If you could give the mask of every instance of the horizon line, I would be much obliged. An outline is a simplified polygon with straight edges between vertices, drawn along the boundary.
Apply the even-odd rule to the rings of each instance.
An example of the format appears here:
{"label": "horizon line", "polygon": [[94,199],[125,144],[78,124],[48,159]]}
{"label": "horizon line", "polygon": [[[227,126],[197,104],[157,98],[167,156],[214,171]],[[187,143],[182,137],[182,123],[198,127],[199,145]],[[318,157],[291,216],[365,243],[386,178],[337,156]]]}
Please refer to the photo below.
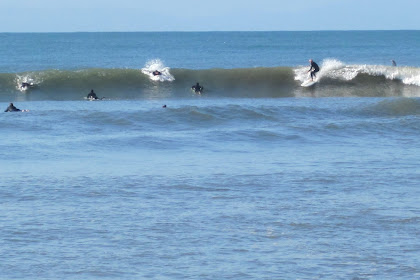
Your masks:
{"label": "horizon line", "polygon": [[319,30],[216,30],[212,31],[208,30],[194,31],[177,30],[167,31],[110,31],[0,31],[0,34],[9,33],[20,33],[24,34],[33,33],[222,33],[227,32],[225,33],[232,32],[265,32],[368,32],[391,31],[420,31],[420,29],[332,29],[328,30],[321,29]]}

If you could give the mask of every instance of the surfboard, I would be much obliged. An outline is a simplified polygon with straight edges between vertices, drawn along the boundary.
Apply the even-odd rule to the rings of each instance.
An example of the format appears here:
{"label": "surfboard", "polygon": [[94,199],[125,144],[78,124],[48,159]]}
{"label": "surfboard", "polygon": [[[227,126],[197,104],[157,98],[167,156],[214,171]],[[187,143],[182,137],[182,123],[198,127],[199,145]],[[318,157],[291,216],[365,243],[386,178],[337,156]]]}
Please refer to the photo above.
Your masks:
{"label": "surfboard", "polygon": [[94,99],[96,98],[92,98],[84,97],[85,100],[90,101],[101,101],[105,99],[105,97]]}
{"label": "surfboard", "polygon": [[308,81],[304,81],[301,85],[303,87],[308,87],[312,86],[318,82],[316,80],[312,81],[313,80],[306,80]]}

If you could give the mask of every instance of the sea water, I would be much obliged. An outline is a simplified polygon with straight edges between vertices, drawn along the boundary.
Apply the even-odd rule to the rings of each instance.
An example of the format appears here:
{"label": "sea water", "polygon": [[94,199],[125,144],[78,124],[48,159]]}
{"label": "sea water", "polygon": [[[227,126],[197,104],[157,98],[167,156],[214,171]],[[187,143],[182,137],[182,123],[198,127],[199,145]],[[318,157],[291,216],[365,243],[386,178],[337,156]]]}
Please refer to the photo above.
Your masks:
{"label": "sea water", "polygon": [[[223,32],[181,33],[91,33],[0,34],[0,104],[6,109],[10,101],[27,112],[1,113],[0,168],[0,279],[416,279],[420,277],[419,215],[420,147],[420,61],[417,55],[420,40],[419,31],[349,31],[345,32]],[[307,78],[308,58],[314,59],[321,67],[316,85],[307,89],[299,86]],[[104,100],[90,101],[84,99],[92,88]],[[166,79],[154,80],[149,72],[163,69]],[[189,90],[197,81],[205,88],[201,96]],[[26,80],[35,86],[24,91],[20,86]],[[397,67],[391,66],[391,58],[397,61]]]}

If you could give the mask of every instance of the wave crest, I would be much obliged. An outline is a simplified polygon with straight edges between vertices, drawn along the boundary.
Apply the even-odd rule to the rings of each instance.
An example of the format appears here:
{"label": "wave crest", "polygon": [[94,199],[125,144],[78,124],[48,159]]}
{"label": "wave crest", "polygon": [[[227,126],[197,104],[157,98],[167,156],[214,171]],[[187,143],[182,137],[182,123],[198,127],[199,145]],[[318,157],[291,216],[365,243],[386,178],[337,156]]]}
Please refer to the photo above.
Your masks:
{"label": "wave crest", "polygon": [[[335,96],[420,96],[420,68],[410,67],[397,67],[377,65],[348,65],[336,59],[326,59],[320,63],[321,69],[317,76],[319,81],[313,88],[303,88],[299,85],[308,78],[308,66],[292,67],[270,67],[227,69],[171,69],[158,60],[149,60],[142,69],[106,69],[98,68],[75,70],[58,70],[36,71],[20,73],[0,73],[0,99],[7,101],[11,100],[16,93],[22,95],[20,86],[24,82],[32,82],[35,86],[25,91],[25,95],[32,100],[42,100],[46,99],[61,100],[73,100],[83,98],[93,88],[99,95],[115,99],[162,98],[194,96],[189,88],[198,82],[205,88],[205,96],[260,98],[308,96],[326,97]],[[150,73],[158,69],[163,74],[156,78]]]}
{"label": "wave crest", "polygon": [[[326,59],[321,62],[320,70],[317,74],[318,81],[321,81],[325,79],[329,79],[341,81],[351,81],[357,78],[359,75],[364,74],[368,76],[377,77],[381,76],[388,80],[397,80],[407,85],[413,85],[420,86],[420,69],[413,67],[399,67],[379,65],[348,65],[336,59]],[[294,70],[295,74],[295,79],[302,82],[308,79],[308,72],[309,66],[304,67],[299,67]]]}

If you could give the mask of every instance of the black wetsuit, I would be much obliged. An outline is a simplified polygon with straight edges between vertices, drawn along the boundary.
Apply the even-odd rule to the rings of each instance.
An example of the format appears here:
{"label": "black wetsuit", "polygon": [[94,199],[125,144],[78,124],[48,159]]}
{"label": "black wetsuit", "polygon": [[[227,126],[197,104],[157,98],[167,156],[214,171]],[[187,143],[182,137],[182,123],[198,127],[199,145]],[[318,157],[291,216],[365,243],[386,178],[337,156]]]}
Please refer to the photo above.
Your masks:
{"label": "black wetsuit", "polygon": [[203,88],[203,87],[198,84],[200,83],[195,84],[197,85],[192,86],[192,89],[197,93],[202,92]]}
{"label": "black wetsuit", "polygon": [[318,65],[316,65],[318,64],[312,61],[311,64],[311,66],[309,70],[310,71],[311,79],[316,78],[315,72],[316,73],[317,71],[318,73],[320,69]]}
{"label": "black wetsuit", "polygon": [[92,91],[88,94],[87,98],[90,99],[98,99],[97,94]]}
{"label": "black wetsuit", "polygon": [[11,103],[5,111],[6,112],[16,112],[21,111],[21,110],[17,108],[12,104]]}
{"label": "black wetsuit", "polygon": [[22,82],[21,88],[28,88],[33,86],[33,84],[24,82],[23,84]]}

